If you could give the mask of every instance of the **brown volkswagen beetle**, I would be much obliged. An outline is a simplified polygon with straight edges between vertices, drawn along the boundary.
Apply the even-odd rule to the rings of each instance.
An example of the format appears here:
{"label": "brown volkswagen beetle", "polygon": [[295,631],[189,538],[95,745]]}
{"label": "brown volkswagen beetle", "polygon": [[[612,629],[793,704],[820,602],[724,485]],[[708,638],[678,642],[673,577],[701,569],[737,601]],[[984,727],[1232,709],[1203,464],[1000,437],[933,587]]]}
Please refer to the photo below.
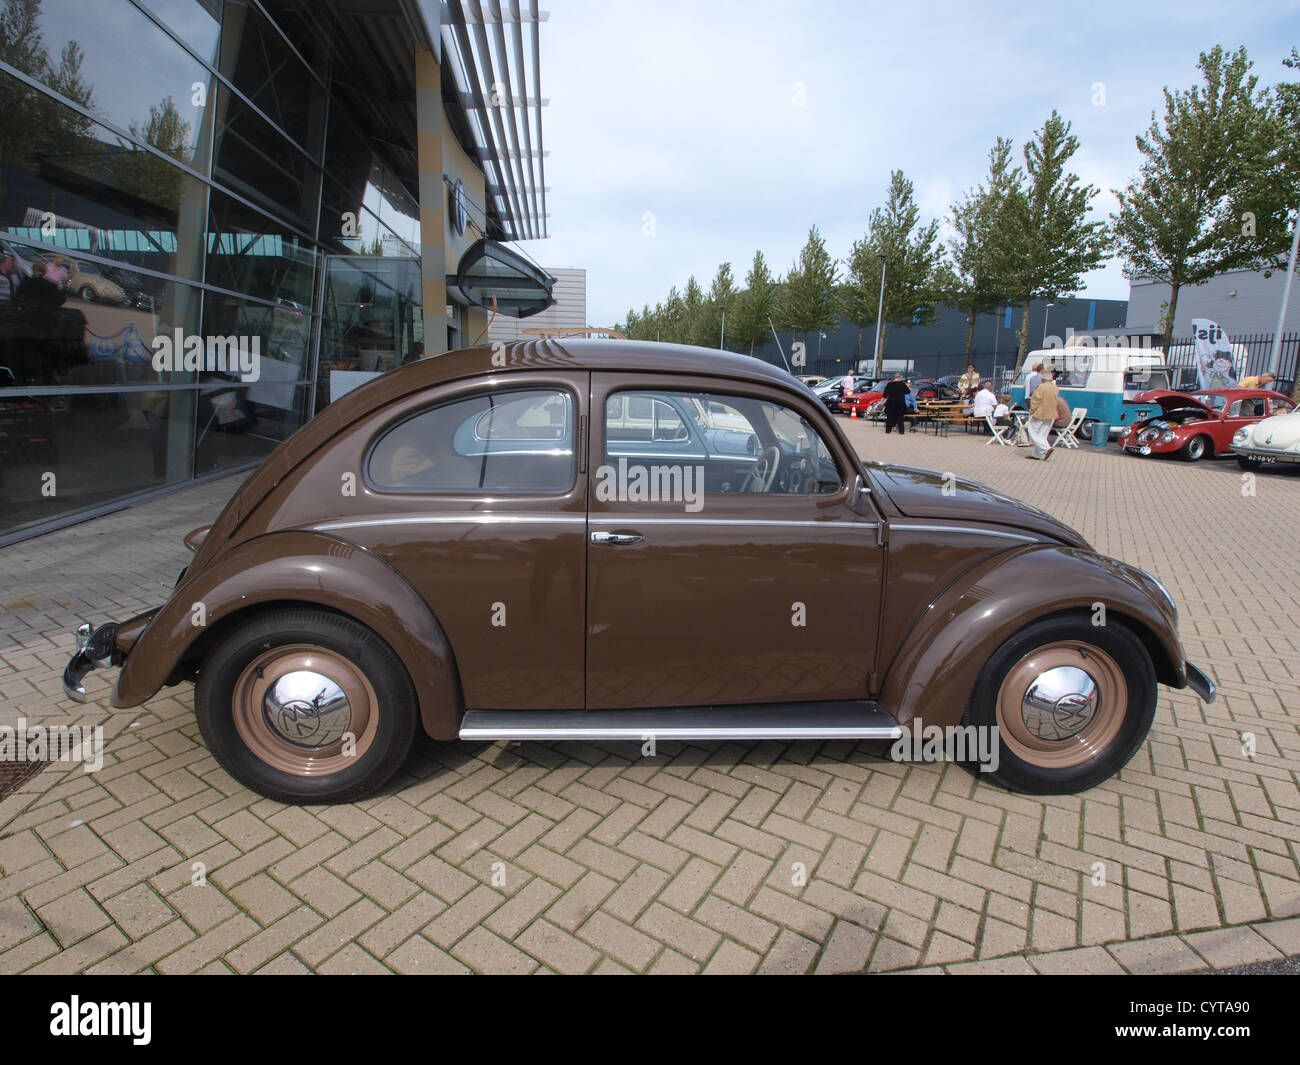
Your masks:
{"label": "brown volkswagen beetle", "polygon": [[1022,792],[1082,791],[1118,771],[1141,745],[1156,711],[1157,682],[1214,699],[1211,679],[1183,658],[1172,597],[1151,574],[1095,553],[1079,534],[1043,512],[980,485],[921,470],[862,463],[822,404],[789,374],[748,357],[696,348],[613,340],[548,340],[459,350],[388,372],[332,405],[272,453],[238,490],[213,525],[186,538],[195,555],[165,606],[122,623],[82,627],[63,681],[68,696],[84,701],[83,677],[94,666],[121,665],[112,704],[136,707],[166,685],[195,680],[197,722],[214,755],[234,777],[259,793],[288,802],[352,801],[376,789],[402,764],[418,726],[438,740],[898,739],[911,725],[982,726],[996,738],[998,781]]}

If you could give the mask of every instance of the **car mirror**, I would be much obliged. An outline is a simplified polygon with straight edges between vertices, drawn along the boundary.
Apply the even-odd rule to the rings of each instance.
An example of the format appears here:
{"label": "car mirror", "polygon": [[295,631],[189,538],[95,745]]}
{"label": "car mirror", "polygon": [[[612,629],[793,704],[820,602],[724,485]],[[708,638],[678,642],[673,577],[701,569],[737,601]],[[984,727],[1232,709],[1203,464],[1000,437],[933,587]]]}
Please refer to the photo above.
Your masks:
{"label": "car mirror", "polygon": [[851,489],[848,501],[850,507],[855,508],[858,504],[865,488],[864,480],[862,475],[858,474]]}

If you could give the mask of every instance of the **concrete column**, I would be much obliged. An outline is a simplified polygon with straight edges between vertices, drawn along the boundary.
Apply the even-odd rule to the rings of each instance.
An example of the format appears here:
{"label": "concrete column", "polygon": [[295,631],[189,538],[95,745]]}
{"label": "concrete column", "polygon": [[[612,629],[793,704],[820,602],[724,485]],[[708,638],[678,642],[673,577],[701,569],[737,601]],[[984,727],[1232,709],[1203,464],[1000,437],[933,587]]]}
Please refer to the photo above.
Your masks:
{"label": "concrete column", "polygon": [[448,200],[443,178],[443,137],[447,135],[441,95],[440,66],[432,53],[417,46],[415,50],[418,167],[420,205],[421,283],[426,354],[439,354],[447,350],[446,244],[447,208]]}

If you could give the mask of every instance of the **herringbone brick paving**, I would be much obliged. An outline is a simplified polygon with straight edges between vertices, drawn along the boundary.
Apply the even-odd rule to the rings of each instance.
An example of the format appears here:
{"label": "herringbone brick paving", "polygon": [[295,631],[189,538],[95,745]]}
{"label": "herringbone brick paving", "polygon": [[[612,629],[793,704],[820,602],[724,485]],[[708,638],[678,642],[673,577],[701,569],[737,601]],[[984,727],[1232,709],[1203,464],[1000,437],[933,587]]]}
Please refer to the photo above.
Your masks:
{"label": "herringbone brick paving", "polygon": [[1300,475],[1267,471],[1246,483],[1233,463],[1147,461],[1087,448],[1037,464],[974,435],[885,437],[876,426],[846,423],[863,457],[951,471],[1011,492],[1080,528],[1098,549],[1153,571],[1178,599],[1187,654],[1216,675],[1222,695],[1213,707],[1163,688],[1151,739],[1119,777],[1084,795],[1042,799],[1011,795],[952,765],[898,765],[871,744],[662,744],[652,760],[631,744],[421,745],[383,795],[348,807],[286,808],[234,785],[199,742],[189,687],[167,689],[139,710],[111,711],[108,674],[91,674],[86,707],[66,705],[58,683],[77,621],[123,618],[161,602],[188,557],[179,536],[213,517],[237,481],[220,481],[0,551],[0,721],[103,724],[108,744],[100,773],[55,764],[0,804],[0,972],[537,972],[833,972],[919,968],[935,971],[1175,971],[1242,964],[1300,952],[1299,626],[1293,605]]}

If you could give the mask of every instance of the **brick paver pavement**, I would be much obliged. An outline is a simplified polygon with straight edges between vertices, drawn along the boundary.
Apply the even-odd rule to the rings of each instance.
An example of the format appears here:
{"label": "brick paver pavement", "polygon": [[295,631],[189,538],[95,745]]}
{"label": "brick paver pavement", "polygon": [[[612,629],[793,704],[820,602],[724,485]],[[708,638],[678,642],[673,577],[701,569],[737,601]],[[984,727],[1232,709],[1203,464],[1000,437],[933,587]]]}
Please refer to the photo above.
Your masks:
{"label": "brick paver pavement", "polygon": [[0,721],[103,724],[108,744],[100,773],[55,764],[0,804],[0,972],[460,971],[827,972],[920,968],[938,971],[1175,971],[1249,963],[1300,952],[1299,630],[1294,602],[1300,475],[1266,471],[1247,484],[1233,463],[1140,460],[1088,448],[1036,463],[974,435],[885,437],[877,426],[847,425],[863,456],[951,471],[1007,490],[1079,527],[1100,550],[1152,570],[1177,597],[1188,655],[1216,675],[1223,696],[1214,706],[1162,689],[1151,739],[1119,777],[1084,795],[1042,799],[1011,795],[952,765],[895,765],[877,747],[850,743],[662,744],[652,760],[631,744],[420,745],[401,775],[379,797],[346,807],[286,808],[234,785],[198,741],[189,686],[169,689],[133,712],[108,708],[109,674],[92,674],[85,708],[66,705],[58,683],[77,620],[122,618],[161,601],[187,557],[179,535],[212,518],[236,482],[220,481],[0,551]]}

